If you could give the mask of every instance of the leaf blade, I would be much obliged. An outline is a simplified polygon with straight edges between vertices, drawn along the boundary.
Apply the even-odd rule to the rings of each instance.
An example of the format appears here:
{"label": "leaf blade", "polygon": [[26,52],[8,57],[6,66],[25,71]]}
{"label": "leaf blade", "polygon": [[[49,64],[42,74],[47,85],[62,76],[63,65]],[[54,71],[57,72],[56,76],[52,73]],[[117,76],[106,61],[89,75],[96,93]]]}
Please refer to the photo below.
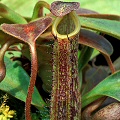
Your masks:
{"label": "leaf blade", "polygon": [[[20,67],[17,63],[10,61],[6,56],[5,58],[5,62],[7,71],[6,76],[2,82],[0,84],[0,90],[2,90],[21,100],[25,102],[26,101],[27,91],[29,83],[29,80],[30,78],[21,66]],[[45,104],[45,103],[39,93],[35,87],[33,95],[32,104],[38,107],[39,108],[43,107]]]}
{"label": "leaf blade", "polygon": [[111,20],[99,19],[93,18],[79,17],[82,27],[88,28],[91,29],[96,30],[109,35],[114,37],[118,39],[120,39],[120,33],[119,35],[120,31],[119,33],[120,29],[120,22],[119,21]]}
{"label": "leaf blade", "polygon": [[[120,101],[120,71],[119,71],[115,73],[106,78],[101,82],[94,88],[89,92],[82,97],[82,98],[83,103],[82,101],[82,107],[84,107],[95,100],[103,96],[108,96],[113,98],[119,101]],[[88,102],[85,102],[86,101]]]}

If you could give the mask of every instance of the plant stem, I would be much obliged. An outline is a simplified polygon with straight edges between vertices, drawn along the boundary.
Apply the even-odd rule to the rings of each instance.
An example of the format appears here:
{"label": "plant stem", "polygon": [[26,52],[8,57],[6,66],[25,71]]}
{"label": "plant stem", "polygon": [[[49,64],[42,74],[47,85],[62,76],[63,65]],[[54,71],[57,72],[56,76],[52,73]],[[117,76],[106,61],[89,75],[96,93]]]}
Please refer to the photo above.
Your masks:
{"label": "plant stem", "polygon": [[13,39],[12,37],[12,39],[7,41],[2,47],[0,50],[0,82],[3,80],[6,74],[6,69],[4,61],[4,57],[5,53],[9,47],[13,44],[19,42],[15,40],[17,39]]}
{"label": "plant stem", "polygon": [[50,10],[50,6],[47,2],[43,1],[38,1],[34,8],[33,15],[32,14],[32,19],[30,20],[33,20],[39,17],[43,16],[43,7],[48,8],[46,9]]}
{"label": "plant stem", "polygon": [[31,118],[30,111],[32,110],[30,110],[32,98],[32,93],[33,95],[35,83],[37,74],[38,66],[37,54],[36,47],[35,43],[31,44],[33,45],[30,44],[31,59],[31,73],[30,84],[28,90],[28,92],[26,100],[25,110],[26,120],[32,120]]}
{"label": "plant stem", "polygon": [[109,66],[112,73],[112,74],[116,71],[114,66],[112,62],[110,57],[104,54],[103,54]]}

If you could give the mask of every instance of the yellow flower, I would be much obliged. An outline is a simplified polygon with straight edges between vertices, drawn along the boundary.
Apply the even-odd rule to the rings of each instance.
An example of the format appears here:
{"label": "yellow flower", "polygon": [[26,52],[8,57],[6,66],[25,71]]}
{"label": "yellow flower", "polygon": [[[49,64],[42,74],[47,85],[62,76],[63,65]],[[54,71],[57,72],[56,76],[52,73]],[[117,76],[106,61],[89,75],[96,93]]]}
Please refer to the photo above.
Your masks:
{"label": "yellow flower", "polygon": [[0,108],[0,112],[1,116],[0,114],[0,120],[11,120],[9,119],[14,117],[13,116],[17,113],[13,110],[10,110],[10,107],[6,105],[6,106],[2,104]]}

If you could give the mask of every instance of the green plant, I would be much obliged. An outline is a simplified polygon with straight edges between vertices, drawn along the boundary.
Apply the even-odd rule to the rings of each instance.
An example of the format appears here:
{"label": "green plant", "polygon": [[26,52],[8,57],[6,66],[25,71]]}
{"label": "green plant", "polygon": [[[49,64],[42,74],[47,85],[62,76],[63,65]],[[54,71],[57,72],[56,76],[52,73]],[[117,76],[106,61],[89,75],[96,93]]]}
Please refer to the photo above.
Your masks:
{"label": "green plant", "polygon": [[3,97],[4,101],[2,101],[2,103],[0,107],[0,120],[11,120],[9,119],[14,117],[13,116],[17,113],[13,110],[10,110],[10,107],[6,105],[7,99],[8,99],[7,95],[4,95]]}
{"label": "green plant", "polygon": [[[99,111],[93,114],[93,113],[104,101],[107,97],[105,96],[111,97],[119,101],[120,101],[119,89],[120,81],[119,77],[120,75],[120,71],[116,72],[112,62],[110,56],[113,52],[113,48],[109,41],[99,34],[102,33],[107,34],[116,38],[120,39],[119,31],[120,27],[119,16],[99,14],[95,12],[88,10],[79,8],[79,2],[65,2],[57,1],[52,3],[51,6],[47,3],[43,1],[36,2],[36,4],[31,18],[26,18],[21,16],[4,5],[0,2],[0,14],[3,18],[0,18],[1,28],[0,34],[1,39],[0,42],[1,46],[0,53],[0,89],[4,91],[25,102],[25,116],[26,120],[31,120],[30,109],[31,103],[40,111],[44,111],[45,107],[50,107],[50,120],[57,120],[61,119],[66,120],[88,119],[101,119],[101,113],[104,118],[108,119],[113,117],[113,119],[120,119],[115,117],[120,113],[114,112],[111,117],[110,113],[114,111],[120,111],[120,104],[116,103],[112,104],[105,108],[101,109],[101,112]],[[95,56],[93,53],[94,48],[101,52],[104,56],[110,68],[112,75],[111,73],[110,77],[106,71],[107,77],[96,86],[92,86],[88,81],[87,84],[84,84],[82,73],[87,67],[89,60]],[[19,52],[24,56],[30,60],[29,49],[30,47],[31,59],[31,72],[30,78],[28,75],[21,65],[17,62],[11,61],[6,55],[5,57],[5,52],[11,49]],[[51,102],[45,102],[45,101],[36,88],[34,88],[37,75],[41,78],[43,83],[42,88],[45,92],[51,93]],[[51,13],[43,17],[43,7],[47,8]],[[112,106],[112,110],[107,113],[109,106]],[[89,87],[93,87],[91,91],[89,91]],[[82,49],[77,49],[81,45]],[[29,82],[29,77],[30,79],[30,84],[28,88]],[[78,57],[79,51],[80,52],[79,59]],[[39,118],[36,118],[33,114],[35,120]],[[110,85],[112,87],[109,89]]]}

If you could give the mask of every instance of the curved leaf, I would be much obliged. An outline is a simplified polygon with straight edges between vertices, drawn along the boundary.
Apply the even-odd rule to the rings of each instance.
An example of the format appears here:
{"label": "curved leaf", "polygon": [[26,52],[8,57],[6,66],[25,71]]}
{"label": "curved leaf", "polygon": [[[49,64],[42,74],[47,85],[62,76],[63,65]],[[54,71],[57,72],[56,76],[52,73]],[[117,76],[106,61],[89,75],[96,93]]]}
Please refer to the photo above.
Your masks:
{"label": "curved leaf", "polygon": [[39,0],[31,0],[27,1],[23,0],[18,1],[12,0],[11,1],[7,0],[2,0],[2,3],[8,6],[9,7],[23,16],[30,17],[32,16],[33,9],[35,5],[38,1]]}
{"label": "curved leaf", "polygon": [[79,17],[82,27],[89,28],[94,30],[99,31],[103,33],[107,34],[114,37],[118,39],[120,39],[120,22],[118,21],[113,20],[99,19],[93,18]]}
{"label": "curved leaf", "polygon": [[93,13],[86,14],[82,13],[80,14],[79,12],[79,16],[89,17],[92,18],[96,18],[107,19],[120,21],[120,16],[118,15],[104,14],[91,14]]}
{"label": "curved leaf", "polygon": [[113,98],[119,101],[120,101],[120,71],[117,72],[111,75],[98,84],[98,85],[89,92],[82,97],[82,107],[85,107],[86,106],[97,99],[103,96],[108,96]]}
{"label": "curved leaf", "polygon": [[85,45],[96,49],[102,53],[107,55],[110,56],[113,52],[113,48],[110,42],[106,39],[100,35],[97,34],[91,31],[85,30],[86,29],[81,29],[80,34],[80,36],[79,43]]}
{"label": "curved leaf", "polygon": [[111,53],[112,55],[113,50],[112,45],[109,43],[111,42],[109,42],[103,37],[93,32],[87,30],[81,29],[80,36],[80,38],[79,43],[85,45],[96,49],[100,51],[104,56],[113,74],[115,71],[114,67],[110,58]]}
{"label": "curved leaf", "polygon": [[19,23],[24,24],[28,22],[21,16],[12,10],[8,8],[8,7],[1,3],[0,4],[0,16],[1,16],[15,23]]}
{"label": "curved leaf", "polygon": [[[23,68],[16,63],[17,62],[12,62],[11,60],[6,57],[5,56],[6,71],[7,69],[6,76],[2,82],[0,84],[0,90],[4,91],[21,100],[25,102],[26,101],[27,91],[29,83],[29,80],[30,78]],[[39,93],[37,89],[35,87],[33,95],[32,104],[36,106],[38,108],[44,107],[45,103]]]}

